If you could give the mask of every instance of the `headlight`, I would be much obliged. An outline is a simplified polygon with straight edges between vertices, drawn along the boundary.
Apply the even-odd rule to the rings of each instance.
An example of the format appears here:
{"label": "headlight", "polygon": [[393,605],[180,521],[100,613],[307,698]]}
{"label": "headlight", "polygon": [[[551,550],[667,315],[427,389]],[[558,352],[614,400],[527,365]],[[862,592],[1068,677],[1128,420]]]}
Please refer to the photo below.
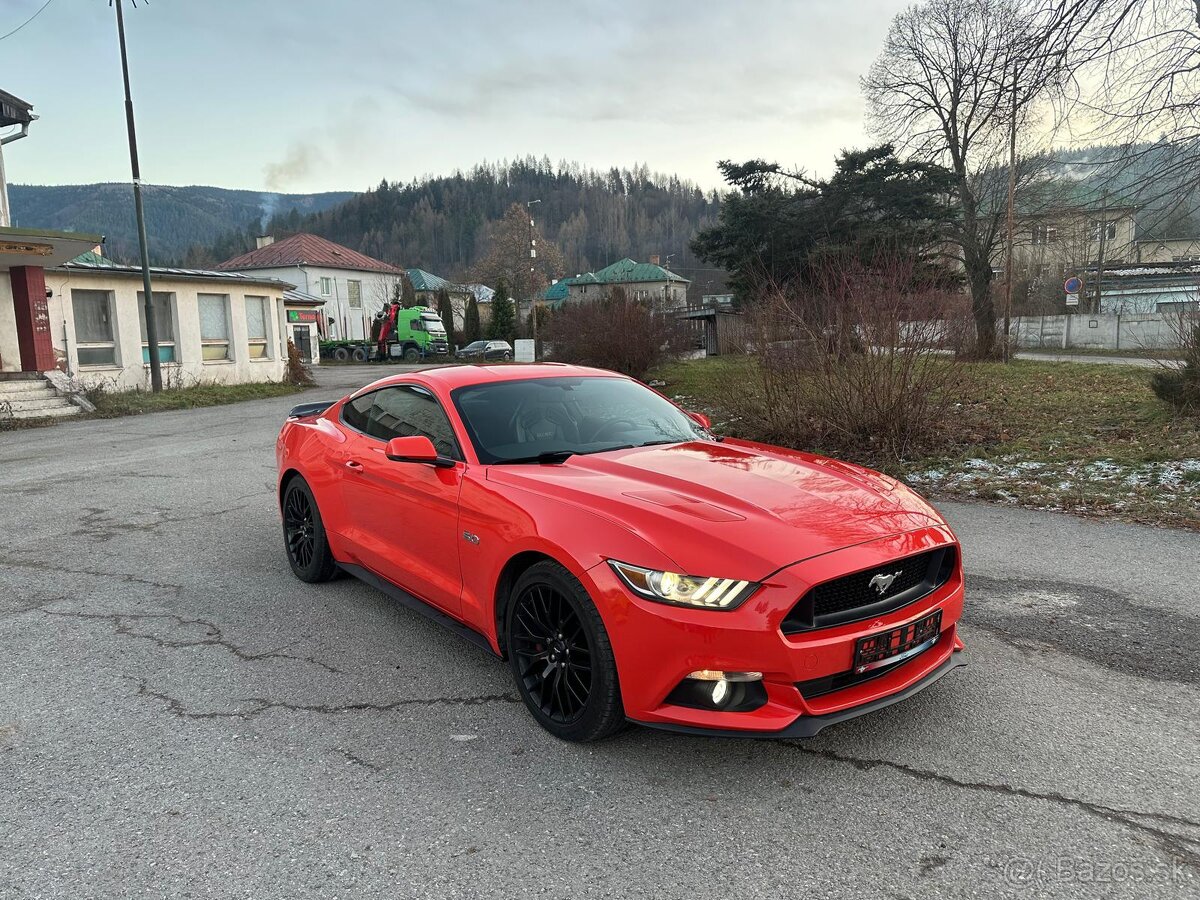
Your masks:
{"label": "headlight", "polygon": [[610,560],[609,564],[630,589],[642,597],[660,602],[689,607],[724,610],[729,610],[738,606],[759,588],[759,583],[712,577],[701,577],[648,569]]}

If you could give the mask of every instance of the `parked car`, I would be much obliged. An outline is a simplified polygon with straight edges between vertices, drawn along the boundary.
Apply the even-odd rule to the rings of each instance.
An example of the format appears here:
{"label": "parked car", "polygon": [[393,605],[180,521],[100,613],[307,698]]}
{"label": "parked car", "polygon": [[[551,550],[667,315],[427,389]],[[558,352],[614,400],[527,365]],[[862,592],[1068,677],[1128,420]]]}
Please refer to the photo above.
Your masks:
{"label": "parked car", "polygon": [[384,378],[339,401],[296,406],[282,429],[277,444],[278,490],[287,558],[297,578],[323,583],[344,569],[508,661],[518,691],[534,718],[555,736],[576,742],[603,738],[630,721],[674,731],[754,737],[808,737],[827,726],[906,699],[963,663],[957,627],[964,604],[959,542],[942,516],[906,486],[880,473],[811,454],[714,435],[705,416],[686,412],[641,383],[614,373],[566,365],[453,366]]}
{"label": "parked car", "polygon": [[513,348],[508,342],[496,340],[486,341],[480,340],[472,343],[455,351],[455,358],[463,360],[477,359],[482,360],[500,360],[507,361],[513,359]]}

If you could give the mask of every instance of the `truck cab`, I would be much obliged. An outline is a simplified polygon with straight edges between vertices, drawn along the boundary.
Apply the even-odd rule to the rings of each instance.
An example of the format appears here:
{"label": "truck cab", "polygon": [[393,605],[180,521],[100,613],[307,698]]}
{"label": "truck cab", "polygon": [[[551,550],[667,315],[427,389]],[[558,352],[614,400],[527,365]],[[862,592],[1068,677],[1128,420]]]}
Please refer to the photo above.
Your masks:
{"label": "truck cab", "polygon": [[410,361],[415,361],[426,355],[447,355],[449,351],[448,337],[444,325],[435,309],[427,307],[411,307],[397,310],[394,335],[390,338],[388,351],[391,357],[402,357]]}

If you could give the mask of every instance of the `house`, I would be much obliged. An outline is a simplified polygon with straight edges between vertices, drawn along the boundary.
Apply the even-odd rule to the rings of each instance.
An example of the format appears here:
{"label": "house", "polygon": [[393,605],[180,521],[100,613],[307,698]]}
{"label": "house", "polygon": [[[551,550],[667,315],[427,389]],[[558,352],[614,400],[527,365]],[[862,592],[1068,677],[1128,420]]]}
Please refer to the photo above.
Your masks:
{"label": "house", "polygon": [[326,339],[369,340],[372,319],[397,292],[404,270],[315,235],[302,233],[277,240],[271,236],[258,237],[256,249],[218,264],[217,269],[279,280],[293,284],[306,295],[319,297],[324,303],[318,329],[321,337]]}
{"label": "house", "polygon": [[[1102,207],[1083,205],[1057,208],[1033,214],[1021,214],[1016,223],[1013,252],[1014,269],[1017,276],[1032,279],[1048,279],[1056,284],[1064,277],[1103,260],[1104,265],[1116,265],[1136,261],[1136,207],[1129,205],[1106,205]],[[1005,246],[1002,240],[997,249],[996,268],[1002,271]]]}
{"label": "house", "polygon": [[[471,296],[475,294],[475,288],[484,285],[462,285],[454,283],[427,271],[417,268],[410,268],[406,270],[419,304],[438,309],[438,293],[444,289],[450,297],[455,329],[461,330],[464,326],[466,306]],[[481,321],[483,321],[483,310],[481,306]]]}
{"label": "house", "polygon": [[[545,302],[552,306],[575,302],[593,300],[608,296],[617,288],[623,290],[628,299],[651,303],[656,309],[674,309],[686,306],[688,285],[690,281],[659,265],[655,257],[649,263],[639,263],[627,257],[599,270],[561,280],[550,288],[555,294],[553,299],[546,297]],[[561,296],[560,284],[566,287],[565,296]]]}
{"label": "house", "polygon": [[1175,314],[1179,312],[1200,309],[1200,262],[1168,262],[1147,264],[1125,264],[1104,267],[1102,273],[1095,268],[1082,270],[1080,274],[1086,285],[1094,285],[1099,277],[1100,287],[1100,302],[1096,311],[1121,315],[1153,313]]}
{"label": "house", "polygon": [[293,289],[283,292],[286,324],[288,337],[296,348],[302,362],[315,365],[320,359],[319,350],[320,328],[323,318],[324,299],[307,293],[298,289]]}
{"label": "house", "polygon": [[1175,238],[1156,240],[1140,240],[1136,242],[1136,263],[1200,262],[1200,238]]}
{"label": "house", "polygon": [[[42,373],[59,370],[87,385],[98,384],[115,389],[147,388],[150,358],[145,328],[142,268],[111,262],[94,249],[80,253],[80,243],[99,240],[92,236],[0,229],[0,280],[0,366],[5,372]],[[292,286],[267,277],[203,270],[151,267],[159,358],[165,386],[204,382],[233,383],[282,380],[287,367],[284,292]],[[36,254],[45,266],[13,265],[18,248],[23,255]]]}

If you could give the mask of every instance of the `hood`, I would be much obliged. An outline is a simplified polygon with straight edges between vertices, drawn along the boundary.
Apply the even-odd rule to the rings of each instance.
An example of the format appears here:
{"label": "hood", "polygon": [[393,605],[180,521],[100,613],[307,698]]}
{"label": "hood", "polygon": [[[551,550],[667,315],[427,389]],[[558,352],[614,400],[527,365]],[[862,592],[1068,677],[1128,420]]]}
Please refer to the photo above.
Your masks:
{"label": "hood", "polygon": [[583,507],[621,523],[667,555],[687,574],[758,579],[795,562],[865,542],[942,523],[942,518],[923,500],[900,482],[864,468],[819,456],[733,440],[721,442],[693,442],[572,457],[560,465],[488,466],[488,479]]}

